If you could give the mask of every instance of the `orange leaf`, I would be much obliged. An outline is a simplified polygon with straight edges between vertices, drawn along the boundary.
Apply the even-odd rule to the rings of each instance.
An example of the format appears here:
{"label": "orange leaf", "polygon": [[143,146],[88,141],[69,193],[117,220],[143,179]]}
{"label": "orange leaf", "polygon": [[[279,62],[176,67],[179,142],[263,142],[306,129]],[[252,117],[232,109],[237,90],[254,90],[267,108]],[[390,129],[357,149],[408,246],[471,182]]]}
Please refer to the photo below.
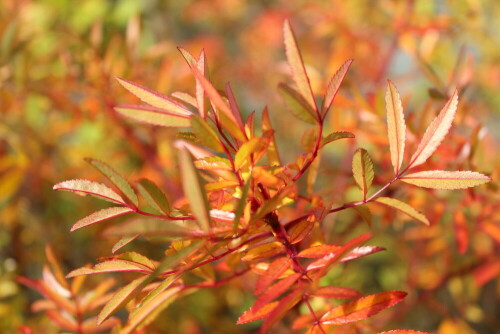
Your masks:
{"label": "orange leaf", "polygon": [[374,315],[385,309],[398,303],[406,297],[407,293],[400,291],[390,291],[364,297],[342,305],[335,307],[321,317],[320,322],[329,325],[340,325],[365,319]]}
{"label": "orange leaf", "polygon": [[289,276],[281,280],[277,283],[271,286],[257,299],[252,308],[257,309],[261,307],[274,299],[278,297],[290,288],[302,275],[301,273],[297,273]]}
{"label": "orange leaf", "polygon": [[387,249],[382,247],[374,246],[360,246],[362,247],[357,247],[352,250],[343,257],[340,261],[342,263],[356,259],[362,257],[382,251]]}
{"label": "orange leaf", "polygon": [[379,334],[429,334],[431,333],[418,331],[412,330],[392,330],[390,331],[386,331],[378,333]]}
{"label": "orange leaf", "polygon": [[254,293],[258,295],[265,291],[267,287],[275,281],[282,274],[290,267],[291,263],[291,259],[287,257],[283,257],[275,260],[271,263],[266,271],[257,281]]}
{"label": "orange leaf", "polygon": [[453,219],[453,223],[455,239],[456,241],[459,254],[464,254],[467,250],[469,242],[469,234],[468,230],[465,216],[462,211],[455,211]]}
{"label": "orange leaf", "polygon": [[314,221],[304,220],[297,224],[292,227],[288,232],[289,240],[291,244],[296,244],[300,242],[306,237],[307,237],[312,230],[314,226]]}
{"label": "orange leaf", "polygon": [[298,48],[296,40],[288,20],[286,20],[284,24],[284,40],[287,58],[290,67],[292,72],[292,76],[297,86],[299,91],[302,96],[313,110],[317,110],[313,92],[311,88],[309,79],[306,72],[302,58],[302,57]]}
{"label": "orange leaf", "polygon": [[324,244],[326,245],[317,245],[303,250],[297,255],[298,257],[309,258],[320,258],[334,253],[342,249],[342,246],[328,245]]}
{"label": "orange leaf", "polygon": [[254,311],[253,307],[248,310],[242,315],[238,318],[237,323],[238,324],[242,324],[258,320],[264,318],[275,309],[278,304],[278,301],[277,301],[267,304],[262,307],[261,307]]}
{"label": "orange leaf", "polygon": [[391,81],[388,81],[387,92],[385,97],[387,113],[388,133],[391,155],[391,159],[395,174],[397,175],[402,164],[404,155],[405,143],[406,128],[403,111],[401,100],[399,93],[394,85]]}
{"label": "orange leaf", "polygon": [[280,300],[278,304],[267,317],[262,326],[260,330],[261,333],[268,333],[268,331],[272,325],[282,319],[291,308],[301,301],[303,293],[301,289],[294,290],[284,298]]}
{"label": "orange leaf", "polygon": [[353,61],[353,59],[349,59],[343,63],[343,64],[337,71],[332,78],[328,84],[326,93],[323,101],[322,110],[323,118],[327,114],[330,108],[344,78],[347,72]]}
{"label": "orange leaf", "polygon": [[285,248],[283,244],[279,242],[270,242],[263,244],[259,245],[249,250],[246,255],[241,259],[244,261],[252,261],[258,259],[266,258],[274,256],[279,254],[285,251]]}
{"label": "orange leaf", "polygon": [[458,103],[458,92],[456,89],[452,96],[435,119],[431,122],[419,144],[416,151],[411,158],[408,168],[412,168],[425,162],[434,152],[450,129],[454,118]]}
{"label": "orange leaf", "polygon": [[358,298],[362,295],[357,291],[353,289],[345,287],[329,286],[320,287],[311,294],[312,295],[318,297],[328,298],[345,299]]}

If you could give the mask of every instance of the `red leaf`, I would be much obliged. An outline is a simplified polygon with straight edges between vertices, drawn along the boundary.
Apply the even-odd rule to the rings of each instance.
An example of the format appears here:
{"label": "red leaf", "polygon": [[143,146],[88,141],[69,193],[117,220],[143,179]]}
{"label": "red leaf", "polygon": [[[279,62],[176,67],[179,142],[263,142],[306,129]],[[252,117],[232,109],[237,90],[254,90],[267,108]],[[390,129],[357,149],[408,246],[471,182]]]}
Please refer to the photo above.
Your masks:
{"label": "red leaf", "polygon": [[302,299],[303,291],[298,288],[279,301],[279,303],[268,316],[264,322],[260,330],[261,333],[268,333],[269,328],[275,323],[282,319],[290,309],[296,305]]}
{"label": "red leaf", "polygon": [[326,287],[321,287],[314,291],[311,295],[318,297],[330,298],[345,299],[358,298],[362,295],[357,291],[353,289],[345,287],[329,286],[324,286]]}
{"label": "red leaf", "polygon": [[342,246],[328,245],[324,244],[326,245],[317,245],[303,250],[297,255],[298,257],[309,258],[320,258],[334,253],[342,249]]}
{"label": "red leaf", "polygon": [[269,287],[256,301],[253,306],[254,310],[259,308],[278,297],[287,290],[298,280],[299,280],[302,275],[301,273],[297,273],[289,276],[281,280],[277,283]]}
{"label": "red leaf", "polygon": [[392,330],[390,331],[386,331],[378,333],[379,334],[429,334],[431,333],[418,331],[412,330]]}
{"label": "red leaf", "polygon": [[390,307],[400,302],[406,297],[407,293],[400,291],[390,291],[364,297],[336,307],[328,312],[320,319],[321,323],[329,325],[340,325],[365,319],[374,315],[385,309]]}
{"label": "red leaf", "polygon": [[258,279],[255,290],[256,295],[260,294],[282,274],[290,267],[291,259],[287,257],[283,257],[277,259],[270,264],[266,272]]}
{"label": "red leaf", "polygon": [[376,246],[363,246],[359,247],[356,247],[340,260],[341,263],[353,260],[362,257],[382,251],[386,250],[385,248]]}
{"label": "red leaf", "polygon": [[277,301],[265,305],[262,307],[255,310],[254,309],[253,307],[248,310],[242,315],[238,318],[237,323],[238,324],[242,324],[254,321],[261,319],[265,317],[275,309],[279,302]]}

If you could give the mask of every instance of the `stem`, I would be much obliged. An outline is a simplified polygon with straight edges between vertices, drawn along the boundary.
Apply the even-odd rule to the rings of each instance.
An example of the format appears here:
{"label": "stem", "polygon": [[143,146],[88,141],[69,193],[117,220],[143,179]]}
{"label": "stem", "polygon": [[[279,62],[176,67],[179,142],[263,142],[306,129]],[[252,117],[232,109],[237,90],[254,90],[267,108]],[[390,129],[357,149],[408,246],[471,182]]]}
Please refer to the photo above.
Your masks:
{"label": "stem", "polygon": [[292,181],[294,182],[298,180],[305,172],[310,166],[317,156],[319,151],[322,138],[323,126],[323,119],[320,119],[318,127],[318,136],[310,158],[308,160],[295,176],[293,177]]}
{"label": "stem", "polygon": [[303,299],[309,310],[316,324],[323,334],[326,334],[325,330],[322,328],[321,324],[314,311],[311,305],[310,304],[308,295],[304,295]]}

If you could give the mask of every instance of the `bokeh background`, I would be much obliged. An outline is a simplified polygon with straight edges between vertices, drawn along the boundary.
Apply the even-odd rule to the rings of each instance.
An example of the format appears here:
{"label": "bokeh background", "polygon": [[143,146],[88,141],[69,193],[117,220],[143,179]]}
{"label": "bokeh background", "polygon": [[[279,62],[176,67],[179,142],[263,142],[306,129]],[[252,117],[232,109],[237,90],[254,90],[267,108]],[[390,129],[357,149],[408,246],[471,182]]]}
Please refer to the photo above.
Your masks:
{"label": "bokeh background", "polygon": [[[493,0],[382,0],[378,1],[226,0],[179,1],[175,0],[1,0],[0,5],[0,333],[13,333],[19,325],[28,324],[42,333],[58,333],[42,313],[30,312],[30,304],[40,296],[15,282],[16,275],[39,278],[45,261],[44,245],[50,244],[68,272],[110,252],[110,242],[100,237],[98,228],[69,233],[69,227],[77,220],[103,205],[97,200],[52,192],[53,184],[71,178],[103,179],[82,160],[86,156],[104,160],[132,180],[145,176],[160,181],[168,191],[179,192],[173,140],[176,131],[135,124],[116,115],[111,106],[136,101],[118,85],[113,76],[126,78],[165,93],[194,90],[194,81],[176,47],[180,45],[197,55],[204,47],[208,57],[211,79],[219,88],[229,80],[246,114],[268,106],[286,162],[302,151],[298,139],[306,128],[287,113],[276,89],[278,82],[288,80],[282,38],[282,21],[289,17],[295,30],[315,91],[322,93],[329,77],[347,58],[355,59],[329,121],[331,129],[353,131],[357,137],[355,145],[367,148],[377,165],[377,179],[382,184],[390,179],[383,99],[387,77],[394,81],[402,94],[410,130],[421,134],[451,88],[457,86],[461,91],[461,104],[454,127],[433,164],[442,169],[472,169],[499,178],[498,142],[500,135],[500,2]],[[371,294],[383,290],[412,290],[400,316],[387,323],[388,328],[410,328],[440,333],[497,333],[500,326],[499,193],[495,181],[477,191],[450,192],[397,191],[392,195],[405,197],[434,221],[429,229],[400,221],[404,218],[383,210],[372,228],[375,238],[371,243],[388,248],[388,252],[352,263],[343,273],[334,273],[330,280]],[[234,321],[251,303],[253,297],[244,293],[241,282],[230,286],[196,293],[173,304],[150,332],[181,333],[253,333],[255,325],[237,326]],[[347,190],[345,194],[325,195],[340,202],[351,197],[349,166],[353,146],[341,145],[325,152],[324,163],[333,166],[321,172],[322,184],[335,183]],[[325,223],[330,234],[343,235],[369,229],[363,225],[352,225],[356,218],[348,214],[331,217]],[[275,330],[286,333],[286,326]]]}

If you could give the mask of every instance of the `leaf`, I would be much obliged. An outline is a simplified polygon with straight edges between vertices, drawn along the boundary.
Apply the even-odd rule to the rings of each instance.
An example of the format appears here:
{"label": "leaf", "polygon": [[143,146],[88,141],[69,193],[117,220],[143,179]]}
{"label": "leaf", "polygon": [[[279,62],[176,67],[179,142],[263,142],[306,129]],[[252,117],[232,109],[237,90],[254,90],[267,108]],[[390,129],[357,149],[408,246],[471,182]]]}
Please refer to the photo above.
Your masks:
{"label": "leaf", "polygon": [[263,244],[262,244],[250,249],[241,260],[244,261],[251,261],[274,256],[286,251],[284,246],[281,242],[275,241]]}
{"label": "leaf", "polygon": [[300,273],[296,273],[291,275],[284,278],[275,284],[271,286],[262,294],[261,294],[252,307],[252,309],[256,310],[260,308],[266,304],[277,298],[284,293],[296,282],[304,275]]}
{"label": "leaf", "polygon": [[271,326],[283,318],[287,313],[293,307],[302,300],[303,292],[300,288],[292,291],[282,299],[280,300],[278,304],[267,317],[265,321],[264,321],[260,330],[260,333],[268,333]]}
{"label": "leaf", "polygon": [[342,263],[347,262],[355,259],[369,255],[382,251],[386,250],[385,248],[376,246],[360,246],[362,247],[357,247],[352,250],[347,254],[339,261]]}
{"label": "leaf", "polygon": [[313,110],[317,109],[313,92],[307,75],[302,57],[298,48],[295,36],[288,20],[284,21],[284,41],[288,63],[291,69],[293,79],[295,82],[301,95],[306,101],[310,108]]}
{"label": "leaf", "polygon": [[312,230],[314,226],[314,221],[304,220],[291,227],[289,231],[288,232],[289,240],[290,244],[296,244],[300,242],[306,238]]}
{"label": "leaf", "polygon": [[147,179],[142,179],[138,181],[137,188],[140,194],[153,209],[160,213],[169,214],[171,209],[167,199],[165,195],[161,189],[153,182]]}
{"label": "leaf", "polygon": [[307,103],[301,95],[292,88],[282,82],[278,87],[279,91],[283,97],[286,105],[291,113],[298,119],[311,124],[318,124],[314,111]]}
{"label": "leaf", "polygon": [[426,225],[430,225],[430,223],[428,219],[420,212],[415,209],[411,206],[403,202],[393,198],[384,197],[380,197],[375,199],[375,201],[396,209],[407,214],[409,216],[425,224]]}
{"label": "leaf", "polygon": [[85,196],[88,194],[116,203],[121,204],[125,204],[125,201],[114,191],[110,188],[105,185],[100,183],[87,180],[79,179],[69,180],[58,183],[52,187],[55,190],[60,190],[69,191],[77,194],[78,195]]}
{"label": "leaf", "polygon": [[385,309],[390,307],[400,302],[406,297],[407,293],[400,291],[389,291],[367,296],[341,305],[334,308],[321,317],[320,322],[327,325],[341,325],[365,319],[374,315]]}
{"label": "leaf", "polygon": [[345,287],[331,286],[327,286],[323,287],[320,287],[310,294],[317,297],[340,299],[345,299],[360,298],[361,294],[357,291],[353,289]]}
{"label": "leaf", "polygon": [[134,234],[136,235],[126,236],[122,237],[119,241],[114,244],[112,248],[112,252],[113,254],[130,243],[131,242],[141,236],[140,234]]}
{"label": "leaf", "polygon": [[265,305],[255,310],[254,311],[253,307],[248,310],[241,315],[237,320],[237,324],[243,324],[254,321],[259,320],[268,316],[268,314],[272,312],[275,309],[279,302],[275,301]]}
{"label": "leaf", "polygon": [[463,189],[483,184],[491,181],[491,178],[480,173],[468,171],[449,171],[435,170],[433,171],[425,171],[413,173],[401,177],[401,180],[407,183],[426,188],[439,189]]}
{"label": "leaf", "polygon": [[132,333],[137,326],[145,325],[151,321],[158,316],[158,314],[162,311],[176,299],[178,294],[182,288],[177,286],[176,287],[172,287],[164,291],[157,295],[153,298],[149,299],[147,303],[143,303],[140,308],[136,308],[129,318],[126,325],[120,332],[120,334],[125,334]]}
{"label": "leaf", "polygon": [[343,248],[341,246],[329,245],[325,244],[323,245],[316,245],[305,249],[299,252],[298,257],[309,258],[320,258],[336,252]]}
{"label": "leaf", "polygon": [[334,99],[337,94],[341,84],[345,77],[345,76],[353,61],[353,59],[349,59],[343,63],[343,64],[337,71],[331,79],[327,87],[327,91],[326,91],[322,106],[322,112],[323,118],[327,114],[333,103]]}
{"label": "leaf", "polygon": [[260,207],[254,214],[251,218],[251,222],[254,222],[262,218],[267,214],[277,209],[283,205],[289,203],[285,201],[289,195],[294,191],[293,187],[287,187],[268,200],[262,205]]}
{"label": "leaf", "polygon": [[126,179],[124,178],[108,165],[101,161],[93,159],[88,158],[84,159],[93,166],[109,179],[137,208],[138,204],[138,199],[133,189]]}
{"label": "leaf", "polygon": [[123,260],[109,260],[96,264],[93,268],[83,267],[73,270],[65,277],[70,278],[85,275],[91,275],[104,273],[117,272],[135,272],[148,273],[152,271],[148,269],[143,266],[143,265]]}
{"label": "leaf", "polygon": [[354,134],[353,134],[350,132],[333,132],[328,135],[321,140],[320,147],[321,148],[330,143],[337,140],[347,138],[355,138]]}
{"label": "leaf", "polygon": [[141,285],[147,278],[147,276],[143,276],[132,281],[124,287],[119,290],[113,296],[105,305],[99,313],[97,321],[97,325],[100,325],[104,321],[123,307],[133,298],[139,294],[142,290],[143,286]]}
{"label": "leaf", "polygon": [[371,227],[372,220],[372,216],[371,212],[367,206],[365,205],[359,205],[351,207],[359,214],[359,216],[369,225],[367,226]]}
{"label": "leaf", "polygon": [[366,194],[372,183],[374,176],[373,164],[370,157],[365,149],[360,148],[355,151],[353,156],[352,167],[353,175],[356,183],[361,190],[364,198],[366,198]]}
{"label": "leaf", "polygon": [[254,294],[258,295],[265,291],[269,285],[273,283],[279,277],[290,267],[291,263],[291,259],[287,257],[282,257],[273,261],[269,266],[265,273],[261,276],[259,278],[255,287]]}
{"label": "leaf", "polygon": [[216,132],[210,127],[207,121],[198,116],[194,115],[191,118],[191,126],[194,132],[202,144],[218,152],[224,152],[224,149],[218,137]]}
{"label": "leaf", "polygon": [[165,111],[161,109],[156,108],[147,106],[135,105],[119,105],[114,108],[117,112],[127,117],[137,121],[154,125],[168,127],[190,127],[190,115],[183,115],[170,113]]}
{"label": "leaf", "polygon": [[458,103],[458,92],[456,89],[452,96],[440,112],[438,116],[431,122],[419,144],[416,151],[410,159],[409,168],[415,167],[425,162],[434,152],[450,129],[454,118]]}
{"label": "leaf", "polygon": [[235,156],[234,163],[235,169],[238,170],[249,163],[250,158],[249,158],[251,154],[256,153],[264,148],[263,141],[261,138],[253,138],[242,145],[238,151]]}
{"label": "leaf", "polygon": [[167,111],[175,115],[181,115],[189,117],[191,114],[191,112],[179,103],[173,100],[167,96],[159,93],[139,84],[117,77],[115,77],[118,81],[123,87],[143,101],[149,104],[154,107],[158,108],[164,111]]}
{"label": "leaf", "polygon": [[200,175],[194,164],[193,160],[187,149],[183,147],[180,150],[180,159],[183,190],[189,202],[189,205],[193,214],[202,228],[206,233],[209,229],[210,225],[209,206],[205,191],[204,185]]}
{"label": "leaf", "polygon": [[405,142],[406,128],[404,116],[401,99],[399,93],[393,83],[389,79],[388,81],[387,90],[385,98],[386,104],[388,129],[388,133],[391,156],[391,160],[395,174],[398,175],[404,156]]}
{"label": "leaf", "polygon": [[72,232],[76,230],[96,223],[134,211],[133,209],[126,207],[110,207],[112,208],[107,208],[97,211],[86,217],[76,222],[72,227],[70,231]]}
{"label": "leaf", "polygon": [[250,177],[246,182],[243,188],[242,193],[234,213],[233,228],[233,233],[236,233],[236,231],[240,222],[240,220],[243,215],[245,206],[246,206],[247,200],[252,179]]}
{"label": "leaf", "polygon": [[430,334],[432,333],[426,332],[424,332],[412,330],[389,330],[391,331],[386,331],[378,333],[379,334]]}
{"label": "leaf", "polygon": [[[281,162],[276,142],[274,132],[270,139],[270,141],[266,151],[269,163],[269,165],[274,166],[281,166]],[[262,132],[270,131],[274,131],[271,124],[267,107],[263,109],[262,118]]]}

